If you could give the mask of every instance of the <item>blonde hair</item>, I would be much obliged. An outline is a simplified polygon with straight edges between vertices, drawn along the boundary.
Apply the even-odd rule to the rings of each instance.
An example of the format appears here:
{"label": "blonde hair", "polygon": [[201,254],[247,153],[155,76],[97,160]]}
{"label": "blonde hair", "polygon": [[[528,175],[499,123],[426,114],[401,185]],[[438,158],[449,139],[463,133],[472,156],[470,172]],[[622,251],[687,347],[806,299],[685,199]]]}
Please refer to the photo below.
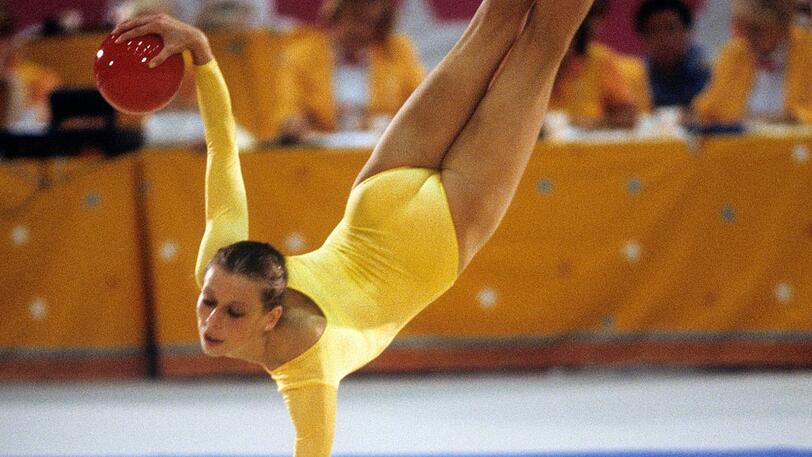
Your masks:
{"label": "blonde hair", "polygon": [[14,33],[14,27],[8,10],[5,1],[0,0],[0,37],[11,37]]}
{"label": "blonde hair", "polygon": [[795,0],[732,0],[731,7],[731,14],[734,19],[741,20],[753,20],[762,21],[766,20],[779,24],[789,26],[793,22],[796,11],[796,7]]}

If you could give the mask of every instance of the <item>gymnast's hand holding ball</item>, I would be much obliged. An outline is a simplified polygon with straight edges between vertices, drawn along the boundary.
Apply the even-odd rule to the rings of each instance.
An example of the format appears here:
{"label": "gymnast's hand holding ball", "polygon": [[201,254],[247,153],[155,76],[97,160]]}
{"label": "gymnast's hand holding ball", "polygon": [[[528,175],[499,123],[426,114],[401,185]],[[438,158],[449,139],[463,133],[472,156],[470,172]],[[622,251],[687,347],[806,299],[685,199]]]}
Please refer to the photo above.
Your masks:
{"label": "gymnast's hand holding ball", "polygon": [[119,111],[132,114],[147,114],[163,108],[174,98],[183,79],[184,63],[180,53],[186,49],[190,50],[194,64],[199,65],[207,63],[212,57],[206,36],[199,30],[163,14],[137,17],[119,24],[104,41],[97,52],[94,70],[97,88],[107,101]]}

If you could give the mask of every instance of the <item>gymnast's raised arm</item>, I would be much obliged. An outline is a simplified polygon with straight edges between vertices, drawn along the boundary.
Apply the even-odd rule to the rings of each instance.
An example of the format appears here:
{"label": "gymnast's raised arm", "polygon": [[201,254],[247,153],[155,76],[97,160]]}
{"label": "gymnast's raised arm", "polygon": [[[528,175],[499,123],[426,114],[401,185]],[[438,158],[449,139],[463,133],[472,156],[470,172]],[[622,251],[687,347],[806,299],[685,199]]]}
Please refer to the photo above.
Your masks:
{"label": "gymnast's raised arm", "polygon": [[232,111],[228,90],[204,33],[198,29],[163,14],[142,16],[122,23],[113,31],[114,35],[120,34],[119,41],[151,33],[160,34],[164,43],[164,48],[149,64],[154,67],[173,54],[189,50],[195,67],[198,102],[204,125],[207,145],[207,160],[205,193],[206,207],[206,227],[199,249],[195,272],[195,276],[198,286],[202,286],[206,266],[219,248],[248,238],[248,215],[246,194],[242,176],[236,139],[236,126]]}

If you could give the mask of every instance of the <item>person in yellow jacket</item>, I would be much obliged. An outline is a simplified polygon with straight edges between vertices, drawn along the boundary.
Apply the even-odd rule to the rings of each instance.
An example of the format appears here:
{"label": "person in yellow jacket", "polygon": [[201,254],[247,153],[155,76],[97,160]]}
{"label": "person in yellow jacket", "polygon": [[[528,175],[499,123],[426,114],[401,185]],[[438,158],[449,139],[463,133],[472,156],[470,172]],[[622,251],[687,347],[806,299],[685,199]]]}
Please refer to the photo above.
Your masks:
{"label": "person in yellow jacket", "polygon": [[607,1],[598,0],[577,32],[555,82],[549,109],[566,113],[571,123],[576,126],[587,129],[614,128],[631,128],[635,126],[640,113],[648,111],[651,104],[644,66],[641,59],[623,54],[595,41],[594,37],[608,7]]}
{"label": "person in yellow jacket", "polygon": [[392,32],[396,9],[392,0],[331,0],[326,3],[322,11],[322,27],[302,29],[294,32],[283,55],[283,62],[279,69],[280,95],[278,106],[282,136],[296,139],[311,131],[322,132],[375,129],[384,126],[394,115],[423,79],[425,70],[409,38]]}
{"label": "person in yellow jacket", "polygon": [[460,40],[397,114],[354,183],[343,217],[321,247],[303,255],[284,256],[267,243],[249,240],[247,201],[235,139],[235,124],[225,83],[203,32],[166,16],[146,16],[122,23],[113,32],[123,41],[148,33],[161,34],[165,47],[149,64],[158,65],[170,55],[188,49],[194,62],[199,103],[207,135],[206,226],[198,256],[196,278],[201,289],[196,308],[200,342],[205,354],[241,359],[260,365],[271,374],[287,404],[296,434],[295,457],[330,456],[335,428],[337,391],[341,380],[379,355],[412,318],[448,289],[496,230],[509,206],[537,140],[555,76],[575,32],[592,0],[484,0]]}
{"label": "person in yellow jacket", "polygon": [[799,27],[793,27],[795,0],[733,0],[732,11],[735,36],[721,51],[714,67],[710,84],[694,101],[693,108],[698,121],[711,124],[734,124],[749,120],[786,123],[812,123],[812,93],[809,89],[809,83],[812,79],[812,34]]}

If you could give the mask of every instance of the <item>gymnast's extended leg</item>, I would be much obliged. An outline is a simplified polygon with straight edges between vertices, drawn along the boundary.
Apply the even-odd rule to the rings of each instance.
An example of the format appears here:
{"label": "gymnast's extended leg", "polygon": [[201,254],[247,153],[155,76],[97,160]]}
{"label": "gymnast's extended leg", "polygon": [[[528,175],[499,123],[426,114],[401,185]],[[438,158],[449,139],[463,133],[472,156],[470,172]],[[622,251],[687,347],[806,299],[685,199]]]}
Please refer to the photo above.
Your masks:
{"label": "gymnast's extended leg", "polygon": [[508,208],[536,143],[549,100],[555,76],[572,37],[588,11],[593,0],[539,0],[531,11],[524,29],[508,55],[489,89],[445,156],[442,165],[442,175],[459,241],[460,269],[464,268],[495,231]]}

